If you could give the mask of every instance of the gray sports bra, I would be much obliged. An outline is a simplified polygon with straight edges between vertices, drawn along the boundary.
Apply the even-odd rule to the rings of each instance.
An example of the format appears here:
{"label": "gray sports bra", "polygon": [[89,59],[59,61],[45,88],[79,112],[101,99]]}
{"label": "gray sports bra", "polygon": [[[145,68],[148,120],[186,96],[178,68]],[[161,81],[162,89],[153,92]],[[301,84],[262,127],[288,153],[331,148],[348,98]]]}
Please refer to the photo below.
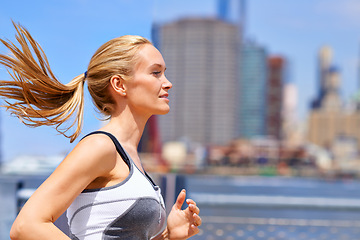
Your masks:
{"label": "gray sports bra", "polygon": [[85,189],[74,201],[67,210],[67,215],[69,227],[71,235],[71,239],[86,240],[97,240],[101,239],[108,240],[114,240],[118,239],[125,240],[149,240],[161,233],[165,229],[166,215],[164,203],[160,190],[146,173],[144,174],[140,171],[129,156],[121,146],[115,137],[109,133],[100,131],[96,131],[89,134],[105,134],[111,138],[115,145],[118,152],[129,168],[130,173],[124,181],[113,186],[96,189]]}

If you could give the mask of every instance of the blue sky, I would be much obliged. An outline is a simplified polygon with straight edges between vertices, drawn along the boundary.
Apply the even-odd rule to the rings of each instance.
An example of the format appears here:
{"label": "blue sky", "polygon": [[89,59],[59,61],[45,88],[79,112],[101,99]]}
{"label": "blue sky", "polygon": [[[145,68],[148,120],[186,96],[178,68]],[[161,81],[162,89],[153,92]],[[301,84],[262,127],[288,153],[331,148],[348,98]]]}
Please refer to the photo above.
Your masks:
{"label": "blue sky", "polygon": [[[213,17],[216,13],[216,0],[108,0],[102,1],[80,0],[45,1],[35,0],[29,1],[19,0],[17,1],[1,1],[0,6],[0,37],[14,40],[14,30],[11,23],[11,19],[24,25],[41,45],[47,55],[54,73],[63,83],[67,83],[74,77],[84,72],[91,56],[100,45],[115,37],[127,34],[135,34],[151,38],[151,23],[173,21],[182,17],[191,16]],[[357,88],[360,29],[360,0],[313,0],[309,1],[297,0],[248,0],[246,12],[246,36],[264,46],[270,54],[279,54],[287,58],[290,63],[289,79],[297,85],[299,93],[299,117],[306,120],[307,106],[316,93],[316,55],[319,48],[326,43],[334,49],[334,64],[341,70],[342,84],[341,94],[346,99],[356,92]],[[29,128],[24,126],[2,109],[0,122],[2,158],[8,161],[17,155],[28,154],[48,155],[69,152],[74,146],[68,139],[60,135],[52,127]],[[87,105],[83,133],[97,129],[101,123],[92,106],[91,100],[87,98]],[[0,69],[0,79],[8,79],[4,69]],[[0,46],[0,51],[5,52],[4,47]]]}

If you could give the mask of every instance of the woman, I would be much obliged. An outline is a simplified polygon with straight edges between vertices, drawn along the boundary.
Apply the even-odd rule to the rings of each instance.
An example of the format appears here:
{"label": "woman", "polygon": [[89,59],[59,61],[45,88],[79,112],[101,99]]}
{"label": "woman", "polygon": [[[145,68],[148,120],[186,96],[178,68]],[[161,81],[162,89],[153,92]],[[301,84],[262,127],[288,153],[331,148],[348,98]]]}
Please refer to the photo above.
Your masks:
{"label": "woman", "polygon": [[[72,239],[186,239],[198,233],[201,222],[198,208],[193,200],[187,199],[188,208],[181,210],[186,197],[185,190],[181,191],[166,221],[164,206],[160,191],[143,169],[137,151],[137,147],[147,120],[154,114],[165,114],[169,112],[168,90],[173,86],[165,77],[165,63],[159,51],[147,40],[138,36],[125,36],[113,39],[101,46],[92,57],[86,72],[76,77],[69,83],[64,85],[57,80],[51,70],[45,55],[40,46],[22,26],[14,24],[21,49],[10,42],[0,40],[12,52],[13,56],[0,55],[0,63],[8,69],[13,81],[0,81],[0,95],[5,98],[6,108],[19,117],[25,124],[34,126],[47,125],[54,125],[59,132],[73,140],[80,134],[83,111],[83,87],[85,80],[94,103],[101,113],[109,118],[109,123],[99,130],[88,135],[81,140],[45,182],[40,186],[23,207],[13,225],[10,234],[11,239],[70,239],[55,226],[54,222],[66,209]],[[73,115],[77,115],[69,127],[61,128]],[[69,136],[65,134],[76,124],[76,131]]]}

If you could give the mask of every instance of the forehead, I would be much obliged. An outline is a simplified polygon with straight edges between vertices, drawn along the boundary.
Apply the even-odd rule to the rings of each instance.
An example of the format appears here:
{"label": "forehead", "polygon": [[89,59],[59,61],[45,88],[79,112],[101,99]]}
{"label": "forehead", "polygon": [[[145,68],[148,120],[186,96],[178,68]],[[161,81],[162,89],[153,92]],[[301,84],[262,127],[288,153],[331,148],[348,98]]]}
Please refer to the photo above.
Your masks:
{"label": "forehead", "polygon": [[144,69],[153,66],[154,64],[159,65],[163,65],[161,66],[165,67],[165,63],[161,54],[153,45],[149,44],[145,44],[140,50],[138,53],[138,57],[139,57],[138,63],[136,69]]}

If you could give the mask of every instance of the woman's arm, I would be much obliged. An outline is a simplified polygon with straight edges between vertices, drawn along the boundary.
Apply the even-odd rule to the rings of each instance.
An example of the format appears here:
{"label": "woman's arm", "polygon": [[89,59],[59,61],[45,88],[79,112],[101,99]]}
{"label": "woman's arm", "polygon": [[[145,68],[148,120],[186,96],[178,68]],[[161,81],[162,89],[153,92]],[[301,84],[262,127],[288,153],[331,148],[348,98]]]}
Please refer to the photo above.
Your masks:
{"label": "woman's arm", "polygon": [[26,203],[20,212],[11,229],[10,236],[12,240],[28,240],[55,239],[59,240],[70,239],[53,224],[70,205],[79,194],[95,179],[100,176],[106,176],[114,167],[116,163],[116,151],[110,139],[105,136],[99,135],[84,138],[63,161],[49,177],[35,192]]}
{"label": "woman's arm", "polygon": [[189,199],[186,200],[188,206],[185,210],[181,210],[182,205],[185,201],[186,196],[186,191],[183,189],[179,194],[175,203],[172,208],[171,212],[169,214],[167,221],[167,226],[163,233],[154,238],[153,240],[182,240],[187,239],[195,235],[199,232],[198,226],[200,226],[202,222],[199,213],[200,211],[196,204],[193,200]]}

